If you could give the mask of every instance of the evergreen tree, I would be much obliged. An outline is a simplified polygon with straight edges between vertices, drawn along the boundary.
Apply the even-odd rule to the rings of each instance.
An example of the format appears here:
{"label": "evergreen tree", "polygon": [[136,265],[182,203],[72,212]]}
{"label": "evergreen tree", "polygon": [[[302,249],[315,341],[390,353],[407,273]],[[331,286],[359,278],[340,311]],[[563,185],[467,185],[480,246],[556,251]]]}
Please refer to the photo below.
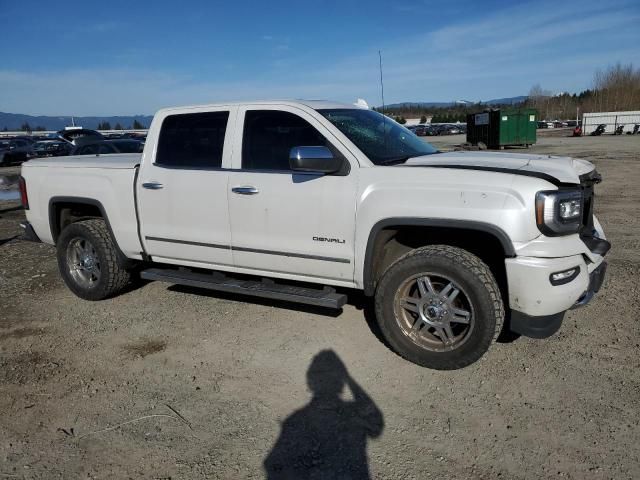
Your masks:
{"label": "evergreen tree", "polygon": [[147,128],[141,123],[137,120],[134,120],[133,125],[133,129],[135,130],[139,130]]}
{"label": "evergreen tree", "polygon": [[113,129],[116,130],[124,130],[123,126],[118,122],[119,123],[116,123]]}

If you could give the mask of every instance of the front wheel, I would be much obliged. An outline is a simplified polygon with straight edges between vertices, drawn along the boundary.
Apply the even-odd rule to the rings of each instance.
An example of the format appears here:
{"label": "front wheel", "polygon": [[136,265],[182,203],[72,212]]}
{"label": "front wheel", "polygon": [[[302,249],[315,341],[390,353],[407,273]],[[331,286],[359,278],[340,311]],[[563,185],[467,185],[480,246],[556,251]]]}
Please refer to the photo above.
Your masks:
{"label": "front wheel", "polygon": [[478,360],[487,350],[500,333],[504,317],[504,309],[499,288],[488,266],[477,257],[465,250],[447,245],[433,245],[419,248],[408,253],[387,269],[377,287],[375,300],[377,320],[383,335],[393,349],[403,357],[412,362],[425,367],[441,370],[450,370],[464,367]]}
{"label": "front wheel", "polygon": [[88,300],[101,300],[116,295],[130,282],[130,273],[118,264],[116,247],[104,220],[98,219],[92,219],[74,223],[66,227],[62,232],[57,242],[57,257],[59,269],[62,277],[69,289],[79,297]]}

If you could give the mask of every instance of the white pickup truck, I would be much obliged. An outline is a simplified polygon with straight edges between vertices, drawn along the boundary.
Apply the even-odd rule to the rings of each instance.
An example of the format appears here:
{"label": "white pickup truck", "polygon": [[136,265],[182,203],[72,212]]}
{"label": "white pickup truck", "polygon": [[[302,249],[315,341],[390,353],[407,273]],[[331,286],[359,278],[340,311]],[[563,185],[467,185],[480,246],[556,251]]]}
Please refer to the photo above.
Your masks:
{"label": "white pickup truck", "polygon": [[541,339],[557,331],[567,310],[587,303],[602,285],[606,266],[603,257],[611,247],[593,213],[594,185],[601,180],[590,162],[563,157],[463,151],[443,154],[395,122],[368,108],[322,101],[266,101],[163,109],[154,116],[143,153],[68,157],[27,161],[22,167],[21,192],[28,222],[23,225],[30,239],[56,245],[60,273],[70,289],[82,299],[99,300],[116,294],[136,277],[340,309],[346,300],[345,289],[357,289],[374,298],[377,321],[388,344],[406,359],[429,368],[448,369],[462,368],[480,358],[503,329]]}

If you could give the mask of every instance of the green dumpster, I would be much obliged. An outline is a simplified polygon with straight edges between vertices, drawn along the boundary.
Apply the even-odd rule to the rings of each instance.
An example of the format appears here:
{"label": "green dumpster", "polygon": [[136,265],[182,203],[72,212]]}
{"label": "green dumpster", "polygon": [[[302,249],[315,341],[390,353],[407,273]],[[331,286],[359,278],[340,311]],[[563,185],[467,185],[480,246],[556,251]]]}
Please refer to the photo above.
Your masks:
{"label": "green dumpster", "polygon": [[536,109],[518,108],[514,109],[496,109],[467,115],[467,142],[476,145],[481,142],[491,149],[501,149],[507,146],[528,146],[536,143],[537,113]]}

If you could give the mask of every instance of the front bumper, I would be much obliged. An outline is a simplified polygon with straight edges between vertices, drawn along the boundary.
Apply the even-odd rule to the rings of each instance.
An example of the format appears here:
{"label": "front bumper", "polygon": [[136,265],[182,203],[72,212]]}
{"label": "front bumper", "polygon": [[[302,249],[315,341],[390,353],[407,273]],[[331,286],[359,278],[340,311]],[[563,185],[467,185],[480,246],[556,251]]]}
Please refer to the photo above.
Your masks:
{"label": "front bumper", "polygon": [[608,263],[603,261],[595,270],[591,272],[590,277],[589,286],[587,290],[578,300],[571,308],[573,309],[578,308],[585,305],[589,303],[594,296],[598,293],[604,281]]}
{"label": "front bumper", "polygon": [[[518,311],[530,316],[542,316],[553,315],[567,310],[575,304],[589,287],[589,275],[602,263],[602,257],[598,263],[588,262],[582,254],[556,258],[525,257],[521,256],[505,259],[509,296],[509,306],[511,310]],[[580,268],[578,274],[570,282],[559,285],[553,285],[550,280],[552,274],[569,270],[575,268]]]}
{"label": "front bumper", "polygon": [[[566,309],[557,313],[542,315],[530,315],[521,311],[516,310],[512,310],[510,320],[509,328],[512,331],[531,338],[546,338],[557,332],[561,325],[566,311]],[[577,308],[586,305],[598,292],[603,284],[606,273],[607,263],[603,261],[588,274],[588,285],[586,289],[569,308]]]}

